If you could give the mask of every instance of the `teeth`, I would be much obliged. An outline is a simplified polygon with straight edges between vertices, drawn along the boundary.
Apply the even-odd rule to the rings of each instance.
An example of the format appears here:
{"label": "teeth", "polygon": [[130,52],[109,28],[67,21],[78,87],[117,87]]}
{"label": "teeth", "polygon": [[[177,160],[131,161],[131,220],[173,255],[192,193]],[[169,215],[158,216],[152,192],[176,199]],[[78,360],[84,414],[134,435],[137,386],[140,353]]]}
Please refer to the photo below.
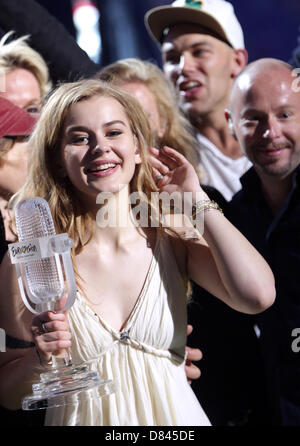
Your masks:
{"label": "teeth", "polygon": [[190,82],[189,82],[185,84],[184,85],[182,88],[184,90],[190,89],[191,88],[198,87],[200,84],[198,82],[192,81]]}
{"label": "teeth", "polygon": [[117,165],[113,163],[106,163],[108,164],[104,164],[100,165],[93,169],[90,169],[91,172],[100,171],[101,171],[105,170],[109,168],[113,168]]}

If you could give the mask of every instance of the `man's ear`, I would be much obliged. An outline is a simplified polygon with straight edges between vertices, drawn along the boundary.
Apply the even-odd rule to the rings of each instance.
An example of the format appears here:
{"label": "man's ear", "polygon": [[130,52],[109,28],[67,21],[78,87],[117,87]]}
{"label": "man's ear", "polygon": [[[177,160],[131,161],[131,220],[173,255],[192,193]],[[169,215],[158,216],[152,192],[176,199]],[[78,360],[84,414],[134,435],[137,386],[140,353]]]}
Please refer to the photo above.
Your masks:
{"label": "man's ear", "polygon": [[231,111],[227,109],[226,108],[224,113],[227,121],[228,127],[231,135],[237,140],[234,128],[233,121],[231,113]]}
{"label": "man's ear", "polygon": [[237,77],[240,72],[244,69],[247,64],[248,60],[248,54],[246,50],[244,49],[234,49],[233,61],[233,65],[231,74],[232,78],[233,78]]}

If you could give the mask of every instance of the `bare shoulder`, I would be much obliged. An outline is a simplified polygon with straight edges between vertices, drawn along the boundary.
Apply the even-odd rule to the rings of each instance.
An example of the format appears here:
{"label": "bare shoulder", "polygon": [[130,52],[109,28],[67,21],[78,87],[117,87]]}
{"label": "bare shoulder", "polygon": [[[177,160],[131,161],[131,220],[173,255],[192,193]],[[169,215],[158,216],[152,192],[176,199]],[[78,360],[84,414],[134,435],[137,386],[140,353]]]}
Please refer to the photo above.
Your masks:
{"label": "bare shoulder", "polygon": [[30,326],[33,316],[25,306],[20,295],[15,267],[11,263],[8,254],[6,253],[0,266],[0,327],[5,330],[6,333],[13,337],[27,341],[32,341],[32,337],[30,331]]}

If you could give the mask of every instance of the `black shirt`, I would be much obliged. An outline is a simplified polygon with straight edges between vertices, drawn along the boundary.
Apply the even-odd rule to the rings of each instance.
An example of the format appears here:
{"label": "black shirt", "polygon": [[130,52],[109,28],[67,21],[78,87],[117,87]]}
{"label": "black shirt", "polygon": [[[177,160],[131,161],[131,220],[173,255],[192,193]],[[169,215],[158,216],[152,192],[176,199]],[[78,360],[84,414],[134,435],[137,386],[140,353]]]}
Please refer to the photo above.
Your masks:
{"label": "black shirt", "polygon": [[276,301],[272,307],[256,317],[261,334],[259,341],[266,375],[266,385],[269,391],[269,397],[272,409],[272,416],[274,424],[290,425],[300,425],[300,352],[293,351],[292,344],[294,339],[292,333],[294,329],[300,327],[300,213],[300,167],[294,172],[292,187],[287,197],[276,216],[273,215],[262,195],[260,180],[253,167],[241,178],[242,190],[235,195],[229,205],[229,218],[265,258],[274,273],[276,286]]}
{"label": "black shirt", "polygon": [[[188,346],[200,348],[203,354],[203,358],[198,365],[201,371],[201,378],[192,383],[192,387],[210,420],[213,425],[261,425],[269,422],[265,399],[262,374],[257,339],[254,329],[254,321],[253,317],[234,310],[199,286],[193,283],[192,298],[188,305],[188,320],[194,329],[187,342]],[[214,188],[202,186],[209,198],[217,202],[227,217],[228,204],[222,195]]]}

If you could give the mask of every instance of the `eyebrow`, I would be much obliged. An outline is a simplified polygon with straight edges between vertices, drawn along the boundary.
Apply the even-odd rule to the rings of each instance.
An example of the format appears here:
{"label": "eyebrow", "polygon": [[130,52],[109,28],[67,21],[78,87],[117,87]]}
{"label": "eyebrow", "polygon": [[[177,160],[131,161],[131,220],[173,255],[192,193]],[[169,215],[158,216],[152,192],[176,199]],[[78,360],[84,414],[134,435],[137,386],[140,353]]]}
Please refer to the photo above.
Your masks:
{"label": "eyebrow", "polygon": [[39,105],[40,107],[41,103],[41,99],[35,98],[37,99],[33,99],[27,102],[24,107],[27,107],[31,105]]}
{"label": "eyebrow", "polygon": [[[242,117],[248,114],[256,113],[257,114],[266,114],[266,112],[265,111],[253,108],[249,108],[241,111],[241,113],[240,113]],[[299,109],[295,106],[290,104],[284,104],[279,106],[274,110],[278,112],[279,111],[287,109],[292,110],[297,110]]]}
{"label": "eyebrow", "polygon": [[115,124],[120,124],[124,126],[126,126],[125,122],[124,122],[121,120],[112,120],[114,121],[110,121],[104,124],[103,127],[108,127]]}
{"label": "eyebrow", "polygon": [[[89,129],[88,127],[80,125],[75,125],[67,128],[67,133],[69,133],[73,131],[88,131]],[[103,127],[110,127],[111,125],[120,124],[124,126],[126,126],[126,125],[123,121],[119,120],[114,120],[103,124]]]}
{"label": "eyebrow", "polygon": [[203,46],[211,47],[212,46],[209,42],[203,41],[199,41],[194,43],[190,45],[189,44],[189,48],[192,48],[193,50],[194,47]]}
{"label": "eyebrow", "polygon": [[[204,46],[207,47],[212,48],[212,46],[209,42],[203,41],[198,41],[196,42],[191,44],[187,46],[187,49],[193,49],[200,46]],[[173,51],[178,51],[175,46],[173,46],[170,48],[165,50],[164,52],[167,53]]]}
{"label": "eyebrow", "polygon": [[253,108],[247,108],[243,110],[242,110],[240,114],[242,116],[244,116],[248,114],[255,113],[260,113],[262,112],[257,109]]}

